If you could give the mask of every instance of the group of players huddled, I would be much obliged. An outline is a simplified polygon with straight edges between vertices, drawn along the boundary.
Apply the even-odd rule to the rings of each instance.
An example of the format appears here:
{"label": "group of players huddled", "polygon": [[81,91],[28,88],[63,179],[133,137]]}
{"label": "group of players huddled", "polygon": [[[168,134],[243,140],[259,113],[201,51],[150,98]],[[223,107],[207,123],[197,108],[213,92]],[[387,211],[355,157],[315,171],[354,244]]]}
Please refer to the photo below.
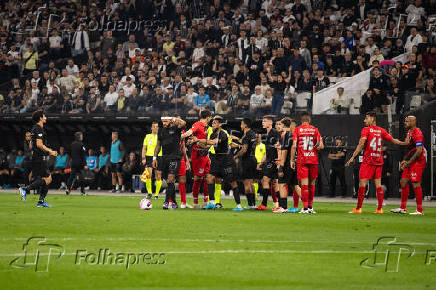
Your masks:
{"label": "group of players huddled", "polygon": [[[193,188],[194,208],[200,208],[198,199],[200,190],[203,187],[204,201],[203,209],[223,208],[220,201],[222,181],[227,181],[231,186],[236,206],[232,211],[241,211],[248,209],[266,210],[269,193],[273,196],[274,204],[273,213],[291,213],[314,214],[313,204],[316,180],[318,176],[318,151],[324,148],[320,132],[310,124],[311,118],[308,113],[301,114],[301,125],[297,126],[297,122],[288,117],[275,121],[275,116],[267,115],[262,118],[262,126],[266,131],[266,139],[262,144],[260,134],[256,134],[252,127],[252,119],[244,118],[241,122],[242,138],[231,136],[223,127],[225,120],[220,116],[213,117],[210,111],[205,110],[200,113],[200,120],[185,132],[186,122],[177,116],[161,116],[162,125],[160,129],[157,122],[152,124],[152,133],[146,136],[143,143],[142,160],[145,169],[141,179],[145,184],[149,199],[152,195],[152,174],[154,168],[156,183],[156,197],[162,187],[162,176],[166,179],[166,195],[163,209],[177,209],[175,182],[177,177],[181,199],[181,208],[192,208],[186,201],[186,171],[192,168],[194,177]],[[370,179],[374,179],[378,203],[375,213],[379,214],[383,213],[383,189],[381,183],[383,160],[382,146],[384,139],[397,145],[410,147],[400,166],[403,171],[401,181],[401,207],[390,211],[405,215],[410,181],[416,196],[417,210],[411,214],[422,215],[422,174],[426,164],[426,153],[423,135],[420,129],[416,127],[416,118],[410,115],[404,120],[408,132],[404,142],[394,138],[382,128],[377,126],[375,113],[371,112],[366,114],[359,144],[346,165],[350,165],[359,153],[364,150],[363,161],[360,168],[358,198],[357,206],[349,213],[361,213],[367,184]],[[57,152],[47,147],[46,134],[44,128],[46,117],[42,111],[35,111],[32,117],[35,124],[31,131],[31,139],[29,143],[32,183],[19,189],[22,199],[26,201],[26,195],[32,190],[37,190],[40,194],[37,207],[51,207],[45,200],[51,179],[47,164],[47,155],[57,156]],[[244,209],[241,204],[238,182],[243,182],[243,189],[248,202]],[[288,209],[287,198],[291,191],[293,195],[294,206]],[[256,195],[259,190],[263,198],[262,203],[256,208]],[[191,159],[189,159],[186,150],[186,145],[192,145]],[[299,210],[298,204],[301,197],[304,206]],[[118,142],[115,137],[113,145]]]}
{"label": "group of players huddled", "polygon": [[[256,134],[252,127],[251,118],[244,118],[241,122],[242,137],[231,136],[223,127],[226,123],[225,119],[218,115],[213,117],[211,112],[205,110],[200,113],[200,120],[194,123],[191,128],[185,131],[186,122],[177,116],[161,116],[163,127],[159,128],[157,122],[152,124],[152,133],[146,136],[143,143],[142,160],[145,169],[141,179],[145,184],[149,199],[152,197],[152,175],[154,170],[156,181],[156,190],[155,197],[157,198],[162,185],[162,176],[166,179],[167,186],[163,209],[177,209],[175,182],[177,177],[182,208],[194,208],[211,209],[222,208],[221,199],[221,188],[223,181],[230,183],[236,205],[233,211],[242,211],[246,209],[267,210],[267,203],[270,192],[274,202],[273,213],[291,213],[314,214],[313,204],[316,180],[318,176],[318,151],[324,148],[323,140],[317,128],[311,125],[311,116],[307,113],[301,114],[301,125],[297,127],[297,121],[287,117],[277,120],[271,115],[263,116],[262,126],[266,131],[266,137],[262,143],[260,134]],[[383,189],[381,183],[383,159],[382,145],[385,140],[401,146],[410,146],[409,150],[401,164],[403,172],[401,180],[401,207],[390,211],[405,214],[410,181],[415,191],[417,210],[411,214],[422,215],[422,191],[421,187],[422,173],[426,165],[426,152],[423,146],[423,135],[420,129],[416,127],[416,119],[413,115],[406,118],[405,125],[409,129],[405,142],[395,139],[382,128],[376,125],[376,114],[371,112],[366,114],[364,122],[366,126],[362,131],[358,146],[346,165],[351,164],[359,153],[364,150],[363,162],[360,169],[357,207],[349,213],[362,213],[362,206],[368,181],[374,179],[378,203],[375,213],[383,213]],[[194,205],[189,205],[186,201],[186,171],[192,168],[194,177],[192,190]],[[243,188],[247,201],[247,206],[243,208],[241,204],[238,182],[243,183]],[[204,196],[204,206],[199,206],[199,195],[202,187]],[[288,209],[287,199],[290,192],[293,196],[293,206]],[[262,196],[262,203],[256,207],[256,198],[258,191]],[[187,145],[192,145],[190,160],[186,151]],[[304,206],[299,210],[300,197]]]}

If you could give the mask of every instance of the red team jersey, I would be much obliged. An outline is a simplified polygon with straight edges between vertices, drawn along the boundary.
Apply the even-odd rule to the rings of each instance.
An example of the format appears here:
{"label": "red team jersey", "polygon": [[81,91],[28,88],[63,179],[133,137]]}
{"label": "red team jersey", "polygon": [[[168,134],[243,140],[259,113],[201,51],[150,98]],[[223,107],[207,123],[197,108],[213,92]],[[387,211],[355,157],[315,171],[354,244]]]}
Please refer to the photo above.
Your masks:
{"label": "red team jersey", "polygon": [[361,134],[361,138],[366,138],[364,150],[363,163],[371,165],[376,165],[378,166],[383,165],[383,152],[382,150],[383,140],[390,141],[394,138],[388,134],[386,130],[380,127],[376,126],[369,126],[364,128],[363,127]]}
{"label": "red team jersey", "polygon": [[416,151],[416,147],[420,147],[419,146],[423,147],[422,153],[420,155],[414,162],[423,167],[425,167],[427,160],[426,155],[426,151],[424,147],[424,137],[420,129],[416,127],[413,131],[409,130],[407,133],[406,140],[410,141],[409,142],[409,150],[406,156],[406,160],[410,159]]}
{"label": "red team jersey", "polygon": [[[192,135],[196,137],[198,138],[196,139],[206,139],[207,137],[206,127],[204,123],[200,121],[197,121],[197,122],[193,124],[191,129],[192,131]],[[194,144],[192,147],[193,151],[196,150],[202,150],[198,144]]]}
{"label": "red team jersey", "polygon": [[316,145],[321,141],[321,137],[318,129],[311,125],[302,125],[294,129],[293,138],[293,142],[296,142],[297,146],[297,165],[312,164],[318,164],[318,151],[315,145]]}

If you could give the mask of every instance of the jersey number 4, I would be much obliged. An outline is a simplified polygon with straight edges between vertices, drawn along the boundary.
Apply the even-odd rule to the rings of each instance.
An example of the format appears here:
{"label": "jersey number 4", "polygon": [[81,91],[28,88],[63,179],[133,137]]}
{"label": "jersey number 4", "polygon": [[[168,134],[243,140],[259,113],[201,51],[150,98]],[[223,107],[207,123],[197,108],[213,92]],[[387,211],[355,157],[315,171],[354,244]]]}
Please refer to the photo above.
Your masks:
{"label": "jersey number 4", "polygon": [[382,150],[382,138],[378,137],[374,137],[370,142],[370,146],[374,152],[380,151],[379,152]]}

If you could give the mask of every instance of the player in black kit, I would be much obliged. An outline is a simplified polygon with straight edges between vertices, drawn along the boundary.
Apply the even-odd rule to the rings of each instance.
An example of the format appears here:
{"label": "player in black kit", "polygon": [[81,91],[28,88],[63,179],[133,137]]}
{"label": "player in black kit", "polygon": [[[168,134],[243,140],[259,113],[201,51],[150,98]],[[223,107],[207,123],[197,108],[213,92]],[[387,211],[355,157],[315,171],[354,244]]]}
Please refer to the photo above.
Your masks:
{"label": "player in black kit", "polygon": [[262,123],[262,127],[266,130],[267,134],[265,144],[266,152],[262,160],[258,165],[258,169],[262,168],[262,184],[261,193],[263,197],[262,203],[255,209],[260,210],[267,210],[267,204],[268,196],[271,191],[271,186],[275,191],[277,187],[277,166],[276,162],[278,158],[278,148],[280,136],[276,129],[273,128],[274,117],[269,115],[263,117]]}
{"label": "player in black kit", "polygon": [[209,140],[197,140],[200,144],[212,146],[214,147],[214,154],[211,154],[211,167],[207,178],[209,198],[210,202],[207,206],[203,207],[203,209],[216,209],[214,202],[215,183],[221,184],[223,180],[229,182],[233,191],[233,195],[237,206],[233,211],[241,211],[243,210],[240,204],[240,198],[236,173],[236,166],[229,142],[229,135],[222,127],[224,120],[221,116],[215,116],[212,125],[213,132],[210,136]]}
{"label": "player in black kit", "polygon": [[71,173],[69,178],[67,184],[66,194],[69,195],[73,187],[73,180],[77,183],[78,187],[80,187],[81,195],[86,195],[85,189],[85,185],[80,179],[81,171],[85,168],[86,164],[86,150],[83,144],[83,133],[79,131],[74,134],[75,140],[71,145]]}
{"label": "player in black kit", "polygon": [[255,199],[253,183],[253,179],[256,178],[256,169],[257,163],[255,157],[255,150],[257,139],[255,132],[251,129],[252,121],[248,118],[244,118],[241,122],[241,128],[243,132],[241,149],[235,156],[235,161],[240,163],[241,168],[242,172],[240,177],[243,181],[245,194],[246,194],[248,204],[246,209],[255,209]]}
{"label": "player in black kit", "polygon": [[43,127],[46,122],[46,117],[42,110],[37,110],[32,115],[32,119],[35,124],[31,131],[31,147],[32,145],[31,168],[32,174],[34,181],[26,187],[22,187],[19,189],[22,199],[26,201],[26,196],[31,190],[36,189],[41,193],[36,207],[52,207],[44,201],[48,191],[48,187],[52,180],[50,172],[47,165],[47,155],[57,156],[57,152],[47,147],[46,134]]}
{"label": "player in black kit", "polygon": [[[158,133],[158,138],[153,159],[152,165],[155,169],[159,168],[167,182],[167,185],[165,201],[162,208],[166,211],[169,207],[169,200],[172,199],[172,209],[177,209],[178,207],[175,196],[175,178],[179,170],[180,163],[183,156],[181,149],[181,140],[182,130],[185,126],[186,122],[177,117],[163,116],[162,119],[163,128],[160,129]],[[158,165],[157,157],[162,147],[162,160]]]}

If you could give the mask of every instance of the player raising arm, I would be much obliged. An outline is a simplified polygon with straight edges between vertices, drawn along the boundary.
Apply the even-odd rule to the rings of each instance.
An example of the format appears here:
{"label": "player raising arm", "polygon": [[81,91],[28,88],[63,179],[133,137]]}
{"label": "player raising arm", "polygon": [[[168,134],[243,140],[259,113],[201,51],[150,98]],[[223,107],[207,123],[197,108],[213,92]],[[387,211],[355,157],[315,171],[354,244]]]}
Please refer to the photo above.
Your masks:
{"label": "player raising arm", "polygon": [[374,179],[374,180],[378,202],[377,210],[374,212],[378,214],[383,214],[382,206],[383,207],[384,192],[381,183],[381,179],[383,163],[383,155],[382,146],[383,140],[389,141],[397,145],[408,145],[406,143],[394,138],[388,134],[386,130],[376,125],[376,112],[367,112],[364,121],[366,127],[362,129],[360,140],[353,154],[346,164],[347,167],[352,163],[361,150],[364,149],[363,161],[360,167],[358,197],[357,207],[353,209],[350,213],[362,213],[362,206],[365,194],[365,190],[369,179]]}
{"label": "player raising arm", "polygon": [[423,146],[424,142],[424,137],[420,129],[416,125],[416,116],[408,116],[405,120],[405,127],[409,129],[405,141],[408,145],[408,152],[401,163],[400,166],[403,171],[400,182],[401,186],[401,204],[400,208],[392,209],[391,212],[405,214],[407,213],[406,208],[409,192],[409,181],[411,182],[414,189],[416,199],[417,209],[416,211],[409,214],[414,215],[423,215],[422,200],[423,195],[421,185],[423,172],[426,166],[427,158],[426,150]]}

